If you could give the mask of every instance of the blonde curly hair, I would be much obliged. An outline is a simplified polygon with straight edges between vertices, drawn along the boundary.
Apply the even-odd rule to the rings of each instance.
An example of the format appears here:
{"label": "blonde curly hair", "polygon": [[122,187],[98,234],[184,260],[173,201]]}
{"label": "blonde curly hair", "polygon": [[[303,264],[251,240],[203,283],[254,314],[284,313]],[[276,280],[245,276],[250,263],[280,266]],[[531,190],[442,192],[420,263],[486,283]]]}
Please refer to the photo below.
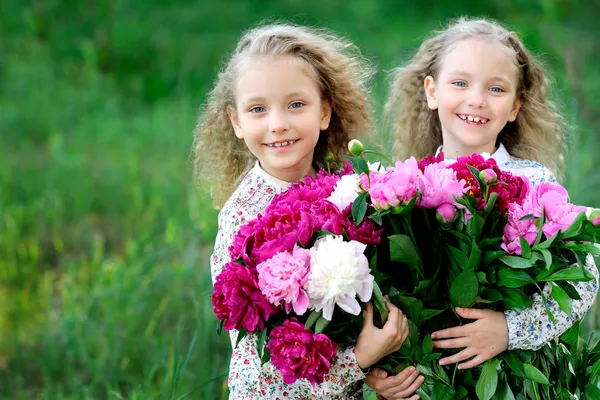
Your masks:
{"label": "blonde curly hair", "polygon": [[442,130],[437,110],[431,110],[428,106],[423,82],[427,76],[437,77],[445,55],[455,42],[470,38],[477,38],[496,41],[508,49],[508,53],[513,55],[520,72],[516,95],[522,103],[516,120],[508,123],[498,135],[497,142],[503,143],[511,155],[516,157],[540,162],[548,167],[559,177],[562,173],[564,162],[567,124],[555,105],[548,97],[550,82],[542,66],[526,48],[515,32],[509,31],[494,21],[482,19],[472,20],[463,17],[452,23],[444,30],[435,32],[433,36],[424,41],[408,65],[394,69],[391,74],[389,94],[385,107],[385,115],[395,141],[394,154],[403,159],[410,156],[421,158],[434,153],[442,143]]}
{"label": "blonde curly hair", "polygon": [[356,46],[345,40],[324,30],[285,24],[260,26],[249,31],[242,37],[233,53],[218,76],[215,86],[208,96],[208,101],[199,118],[194,134],[194,161],[196,177],[210,182],[212,199],[219,209],[233,192],[239,181],[256,160],[243,141],[236,137],[227,112],[227,107],[235,107],[235,88],[236,76],[251,56],[270,56],[293,55],[314,70],[317,83],[323,99],[330,102],[333,111],[328,129],[322,131],[315,149],[313,161],[318,165],[324,166],[326,152],[331,152],[340,161],[349,140],[363,134],[370,133],[372,126],[372,110],[369,100],[369,81],[373,72],[371,67],[361,56]]}

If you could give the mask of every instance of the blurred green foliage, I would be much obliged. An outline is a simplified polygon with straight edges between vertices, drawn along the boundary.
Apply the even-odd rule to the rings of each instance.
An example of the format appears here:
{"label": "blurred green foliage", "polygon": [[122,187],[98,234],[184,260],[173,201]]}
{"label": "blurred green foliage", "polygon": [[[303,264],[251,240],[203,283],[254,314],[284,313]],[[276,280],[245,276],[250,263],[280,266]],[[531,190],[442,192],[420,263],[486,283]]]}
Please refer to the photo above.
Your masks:
{"label": "blurred green foliage", "polygon": [[[200,1],[38,0],[34,1],[4,0],[0,4],[0,399],[216,399],[225,397],[226,372],[230,348],[227,336],[218,339],[209,295],[211,287],[208,259],[216,231],[216,215],[206,194],[193,181],[190,154],[192,135],[198,111],[225,57],[244,30],[261,21],[284,20],[327,27],[353,39],[380,70],[374,83],[374,100],[378,113],[385,96],[385,71],[407,60],[425,36],[450,18],[466,15],[493,17],[520,31],[529,47],[544,57],[559,89],[556,94],[575,129],[571,141],[566,184],[576,202],[600,207],[600,135],[600,49],[596,18],[600,10],[599,1],[534,0],[453,2],[392,0],[267,1],[247,0]],[[593,314],[587,319],[588,330],[598,325]],[[389,144],[391,139],[382,130],[379,141]]]}

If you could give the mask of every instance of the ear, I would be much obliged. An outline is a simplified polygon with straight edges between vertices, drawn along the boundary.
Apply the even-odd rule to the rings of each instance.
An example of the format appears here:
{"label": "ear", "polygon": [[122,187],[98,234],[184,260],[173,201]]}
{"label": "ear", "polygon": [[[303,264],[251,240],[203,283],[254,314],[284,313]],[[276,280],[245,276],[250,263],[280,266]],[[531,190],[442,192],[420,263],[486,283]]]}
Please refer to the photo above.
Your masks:
{"label": "ear", "polygon": [[234,129],[235,134],[237,138],[242,139],[243,139],[243,132],[239,124],[239,122],[237,112],[233,106],[227,104],[226,111],[229,117],[231,123]]}
{"label": "ear", "polygon": [[513,107],[510,112],[508,120],[510,122],[514,122],[516,119],[521,106],[521,102],[519,98],[515,98],[515,100],[513,104]]}
{"label": "ear", "polygon": [[424,81],[424,87],[427,100],[428,107],[432,110],[436,110],[438,107],[438,103],[436,95],[436,89],[435,91],[436,82],[432,76],[427,76]]}
{"label": "ear", "polygon": [[329,126],[331,118],[332,112],[332,108],[331,101],[328,99],[322,101],[322,106],[320,124],[320,129],[321,131],[326,130]]}

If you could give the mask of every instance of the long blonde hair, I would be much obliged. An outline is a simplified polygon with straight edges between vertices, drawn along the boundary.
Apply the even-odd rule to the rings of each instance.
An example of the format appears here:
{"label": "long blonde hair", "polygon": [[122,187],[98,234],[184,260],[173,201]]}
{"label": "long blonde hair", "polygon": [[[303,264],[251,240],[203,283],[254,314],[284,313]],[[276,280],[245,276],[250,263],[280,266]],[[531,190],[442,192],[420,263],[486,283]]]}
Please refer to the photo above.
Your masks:
{"label": "long blonde hair", "polygon": [[516,121],[508,123],[498,135],[497,141],[503,143],[512,156],[542,162],[560,177],[564,166],[565,140],[567,125],[564,119],[548,96],[549,80],[542,66],[526,48],[515,32],[511,32],[495,22],[482,19],[470,20],[463,17],[423,42],[416,54],[408,65],[394,69],[391,74],[389,93],[385,108],[385,115],[395,139],[394,153],[403,159],[409,156],[422,157],[434,153],[442,143],[442,130],[437,110],[432,110],[428,107],[424,87],[424,80],[429,75],[436,78],[448,49],[458,41],[470,38],[477,38],[496,41],[506,47],[515,58],[515,63],[519,69],[519,80],[516,96],[522,102]]}
{"label": "long blonde hair", "polygon": [[314,163],[324,165],[325,153],[332,152],[339,160],[345,151],[347,142],[361,134],[370,132],[372,124],[372,111],[369,101],[369,80],[372,75],[372,69],[361,56],[356,46],[326,31],[291,25],[267,25],[250,30],[242,37],[233,53],[218,76],[215,86],[209,94],[207,103],[201,114],[194,133],[194,160],[196,177],[210,182],[214,206],[221,207],[234,190],[240,179],[256,160],[243,141],[236,137],[227,112],[227,107],[235,107],[235,85],[237,73],[250,57],[260,55],[293,55],[312,68],[323,100],[329,100],[332,107],[331,121],[327,130],[321,132],[314,154]]}

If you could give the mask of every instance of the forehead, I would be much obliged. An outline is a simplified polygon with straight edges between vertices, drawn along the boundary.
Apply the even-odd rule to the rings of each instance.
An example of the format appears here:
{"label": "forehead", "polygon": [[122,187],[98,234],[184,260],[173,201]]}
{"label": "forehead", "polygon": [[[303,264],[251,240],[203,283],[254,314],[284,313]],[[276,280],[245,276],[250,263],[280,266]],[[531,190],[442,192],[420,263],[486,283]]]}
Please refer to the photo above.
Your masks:
{"label": "forehead", "polygon": [[482,39],[466,39],[458,41],[449,47],[447,51],[441,60],[440,69],[440,74],[446,74],[456,70],[464,71],[470,74],[483,77],[488,76],[504,75],[511,79],[517,80],[519,73],[519,69],[514,51],[508,48],[499,42],[494,40]]}
{"label": "forehead", "polygon": [[314,69],[310,64],[296,56],[290,55],[255,55],[246,58],[240,66],[235,84],[236,92],[249,90],[255,92],[264,92],[306,90],[313,89],[318,90],[316,79],[317,75]]}

